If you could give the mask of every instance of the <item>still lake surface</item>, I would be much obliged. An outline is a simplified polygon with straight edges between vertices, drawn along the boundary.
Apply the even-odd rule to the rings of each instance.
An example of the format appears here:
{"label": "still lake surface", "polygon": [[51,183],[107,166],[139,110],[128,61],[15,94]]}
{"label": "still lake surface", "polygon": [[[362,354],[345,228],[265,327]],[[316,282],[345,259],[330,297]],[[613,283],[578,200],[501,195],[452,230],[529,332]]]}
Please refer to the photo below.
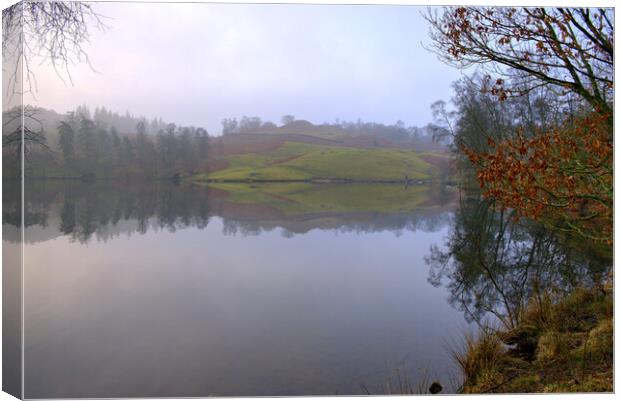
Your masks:
{"label": "still lake surface", "polygon": [[[400,392],[398,383],[407,380],[414,389],[421,380],[438,380],[451,392],[458,377],[447,346],[470,327],[461,312],[449,305],[447,288],[429,284],[429,267],[425,261],[431,246],[443,244],[455,210],[456,192],[447,188],[386,185],[227,185],[194,188],[162,184],[146,185],[116,185],[52,182],[36,182],[26,184],[25,222],[24,297],[25,348],[24,353],[25,391],[26,398],[73,397],[146,397],[353,394]],[[19,246],[10,205],[5,198],[4,246],[8,255]]]}

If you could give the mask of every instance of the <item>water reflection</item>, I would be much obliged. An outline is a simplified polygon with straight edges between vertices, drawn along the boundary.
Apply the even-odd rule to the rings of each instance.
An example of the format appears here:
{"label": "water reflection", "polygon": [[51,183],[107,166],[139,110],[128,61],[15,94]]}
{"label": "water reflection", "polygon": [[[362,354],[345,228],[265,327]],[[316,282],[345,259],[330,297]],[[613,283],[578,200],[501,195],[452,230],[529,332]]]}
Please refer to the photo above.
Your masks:
{"label": "water reflection", "polygon": [[587,246],[561,233],[547,229],[541,225],[527,220],[515,220],[513,212],[506,210],[497,210],[490,201],[482,199],[478,194],[464,193],[451,225],[445,246],[432,245],[427,261],[430,266],[429,281],[436,286],[445,285],[450,291],[450,304],[463,312],[468,320],[480,323],[490,316],[498,320],[505,328],[512,328],[518,323],[524,304],[541,291],[550,290],[561,293],[567,293],[579,285],[586,286],[600,281],[612,267],[611,251]]}
{"label": "water reflection", "polygon": [[[460,313],[445,302],[446,291],[427,284],[423,256],[445,233],[453,211],[455,193],[447,188],[337,185],[284,185],[193,187],[156,183],[149,185],[87,184],[75,182],[29,182],[26,188],[26,237],[24,270],[25,384],[27,398],[108,397],[155,396],[165,397],[221,395],[235,396],[387,393],[386,383],[394,378],[395,369],[414,386],[426,377],[440,381],[449,393],[452,363],[443,345],[447,336],[467,324]],[[10,213],[14,208],[9,199],[5,223],[16,224]]]}
{"label": "water reflection", "polygon": [[[280,228],[282,236],[288,237],[318,229],[342,232],[369,232],[390,231],[400,236],[403,231],[416,231],[435,232],[448,223],[456,193],[447,187],[411,187],[372,185],[263,185],[251,187],[244,185],[225,185],[218,187],[177,186],[163,182],[125,185],[98,183],[32,181],[27,183],[25,190],[24,220],[26,229],[26,242],[36,242],[64,235],[84,244],[92,239],[105,241],[123,234],[144,234],[150,230],[166,230],[171,232],[190,227],[205,229],[214,215],[223,218],[222,234],[249,236]],[[3,223],[18,226],[20,222],[18,187],[13,191],[10,186],[5,191]],[[7,241],[19,240],[8,236]]]}
{"label": "water reflection", "polygon": [[[467,330],[467,324],[493,315],[507,327],[516,324],[523,304],[541,287],[569,292],[573,286],[598,280],[611,266],[610,255],[595,249],[586,249],[563,236],[526,221],[516,222],[508,211],[498,211],[475,194],[459,194],[446,187],[355,185],[225,185],[206,187],[176,186],[161,182],[142,185],[85,184],[78,182],[28,182],[26,186],[24,287],[25,361],[26,396],[35,398],[160,396],[358,394],[388,392],[384,383],[394,379],[394,368],[415,385],[425,378],[440,381],[448,393],[458,387],[449,385],[455,369],[444,344]],[[6,227],[19,226],[19,196],[5,184],[3,218]],[[18,239],[5,230],[5,248],[16,248]]]}

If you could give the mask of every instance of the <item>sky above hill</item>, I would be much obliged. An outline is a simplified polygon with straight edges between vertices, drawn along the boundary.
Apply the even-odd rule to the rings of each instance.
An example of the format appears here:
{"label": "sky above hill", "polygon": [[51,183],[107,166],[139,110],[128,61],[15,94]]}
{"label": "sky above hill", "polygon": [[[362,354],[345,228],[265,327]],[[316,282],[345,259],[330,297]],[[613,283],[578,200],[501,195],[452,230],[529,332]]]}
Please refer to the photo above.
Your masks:
{"label": "sky above hill", "polygon": [[461,72],[440,62],[435,55],[422,46],[429,46],[428,25],[421,14],[426,8],[411,6],[182,4],[159,3],[100,3],[93,6],[103,16],[108,29],[102,32],[92,29],[90,43],[86,47],[94,70],[83,63],[71,68],[73,85],[63,83],[49,65],[36,65],[37,86],[36,98],[25,101],[63,113],[80,104],[103,106],[114,111],[157,117],[182,125],[204,126],[213,134],[221,132],[220,120],[227,117],[256,116],[278,123],[282,115],[288,114],[317,123],[359,119],[387,123],[403,120],[409,125],[424,125],[431,121],[430,104],[439,99],[450,100],[451,83],[460,77]]}

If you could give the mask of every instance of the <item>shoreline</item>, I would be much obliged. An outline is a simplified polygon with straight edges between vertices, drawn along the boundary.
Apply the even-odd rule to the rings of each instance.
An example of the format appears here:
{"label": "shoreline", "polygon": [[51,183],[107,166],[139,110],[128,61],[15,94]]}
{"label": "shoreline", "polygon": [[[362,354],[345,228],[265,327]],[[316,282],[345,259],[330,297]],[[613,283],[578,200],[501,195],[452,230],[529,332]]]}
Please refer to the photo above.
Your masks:
{"label": "shoreline", "polygon": [[402,180],[380,179],[358,179],[336,178],[312,178],[310,179],[214,179],[192,180],[194,182],[217,184],[220,183],[299,183],[322,184],[392,184],[415,185],[439,184],[439,182],[428,180]]}
{"label": "shoreline", "polygon": [[[358,179],[336,178],[287,179],[200,179],[184,178],[176,179],[173,177],[161,177],[144,179],[136,178],[130,178],[108,177],[102,178],[80,177],[46,177],[37,176],[33,177],[24,177],[23,180],[36,181],[80,181],[85,183],[118,181],[119,182],[133,182],[137,181],[148,182],[148,181],[159,182],[165,181],[180,184],[262,184],[285,183],[329,184],[388,184],[412,186],[415,185],[444,185],[449,186],[456,185],[454,181],[415,180],[413,179],[406,180],[380,179]],[[23,178],[7,177],[3,177],[2,181],[21,181]]]}

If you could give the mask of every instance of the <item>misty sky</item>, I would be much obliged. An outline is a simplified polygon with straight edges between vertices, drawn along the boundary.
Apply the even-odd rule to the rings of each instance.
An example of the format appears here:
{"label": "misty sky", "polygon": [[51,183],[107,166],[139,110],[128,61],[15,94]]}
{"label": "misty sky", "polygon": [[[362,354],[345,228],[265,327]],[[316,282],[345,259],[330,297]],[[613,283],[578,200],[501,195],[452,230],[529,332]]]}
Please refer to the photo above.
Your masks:
{"label": "misty sky", "polygon": [[317,123],[359,119],[387,123],[403,120],[409,125],[424,125],[431,121],[430,104],[439,99],[450,100],[452,82],[460,77],[460,71],[443,64],[421,44],[428,44],[428,25],[420,14],[425,8],[408,6],[251,5],[220,4],[95,3],[96,11],[108,17],[108,29],[103,32],[93,30],[87,50],[96,73],[84,64],[72,68],[73,86],[64,84],[49,66],[36,67],[38,89],[35,104],[64,113],[80,104],[105,107],[120,112],[155,117],[182,125],[204,126],[213,134],[219,133],[221,118],[244,115],[256,116],[279,123],[281,115],[288,114]]}

